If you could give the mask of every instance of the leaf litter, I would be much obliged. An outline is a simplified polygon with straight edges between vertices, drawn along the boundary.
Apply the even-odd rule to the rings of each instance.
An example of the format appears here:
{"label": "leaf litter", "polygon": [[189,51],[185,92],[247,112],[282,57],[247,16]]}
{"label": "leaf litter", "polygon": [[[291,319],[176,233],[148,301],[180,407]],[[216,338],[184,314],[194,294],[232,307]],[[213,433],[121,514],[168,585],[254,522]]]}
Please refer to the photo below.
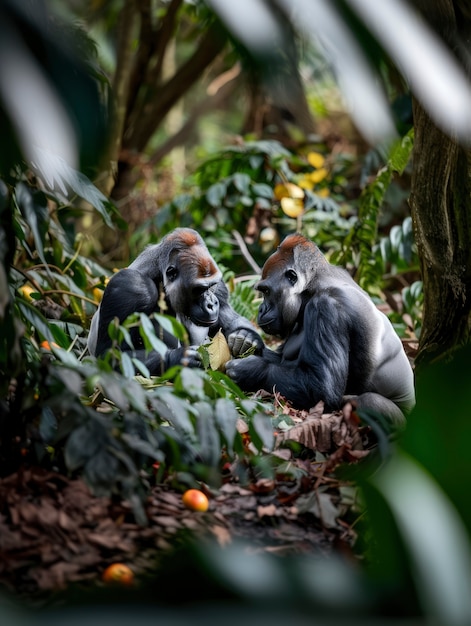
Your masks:
{"label": "leaf litter", "polygon": [[[239,539],[249,542],[253,549],[281,555],[306,553],[327,554],[340,548],[354,557],[355,523],[361,512],[354,484],[337,477],[334,472],[339,465],[357,462],[368,454],[373,445],[369,439],[369,428],[361,425],[357,417],[348,405],[340,412],[324,414],[322,402],[309,411],[295,411],[279,397],[275,396],[278,423],[274,433],[274,450],[268,454],[277,461],[270,476],[265,476],[253,465],[237,459],[222,470],[222,485],[217,489],[201,486],[210,499],[209,511],[197,514],[183,506],[180,491],[164,483],[151,486],[144,508],[149,522],[144,528],[135,522],[129,502],[94,496],[82,480],[38,468],[21,469],[16,473],[0,480],[0,585],[26,598],[43,597],[76,583],[102,585],[101,574],[112,562],[128,563],[137,577],[153,571],[159,558],[171,551],[182,537],[188,536],[215,540],[222,548]],[[239,420],[236,427],[248,437],[246,425]],[[293,444],[305,452],[293,451]],[[250,440],[246,449],[250,455]]]}

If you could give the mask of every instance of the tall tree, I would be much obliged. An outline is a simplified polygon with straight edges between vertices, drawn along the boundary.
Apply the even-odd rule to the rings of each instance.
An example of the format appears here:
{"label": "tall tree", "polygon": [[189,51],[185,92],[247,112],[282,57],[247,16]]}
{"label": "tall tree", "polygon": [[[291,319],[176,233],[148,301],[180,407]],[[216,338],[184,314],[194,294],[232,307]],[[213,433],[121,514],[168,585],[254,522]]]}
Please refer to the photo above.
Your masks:
{"label": "tall tree", "polygon": [[[210,17],[206,15],[203,29],[196,21],[185,20],[183,0],[172,0],[161,7],[161,12],[157,13],[151,0],[130,0],[123,3],[123,8],[119,15],[116,30],[116,65],[112,81],[112,122],[108,148],[103,160],[103,175],[99,184],[105,194],[112,194],[116,200],[125,196],[138,180],[139,175],[135,167],[153,135],[172,108],[200,78],[202,74],[215,60],[226,44],[226,37]],[[187,23],[187,31],[192,31],[193,50],[185,60],[179,64],[170,76],[165,75],[164,69],[169,47],[182,23]]]}
{"label": "tall tree", "polygon": [[[243,132],[253,132],[276,119],[280,137],[286,137],[285,119],[291,120],[307,134],[314,132],[314,125],[306,99],[296,60],[296,49],[290,24],[285,20],[285,47],[276,51],[278,71],[261,76],[256,60],[241,47],[230,45],[228,34],[213,12],[204,3],[175,0],[155,2],[151,0],[126,0],[117,14],[113,26],[115,49],[115,66],[112,71],[111,84],[112,90],[111,107],[112,121],[108,144],[102,162],[102,173],[96,182],[103,192],[118,201],[126,197],[142,176],[142,169],[135,165],[155,166],[170,150],[186,141],[200,117],[210,111],[227,105],[236,87],[241,86],[248,94],[248,110]],[[169,112],[201,82],[207,86],[206,95],[191,103],[187,117],[176,132],[149,146],[168,118]],[[86,15],[89,21],[100,19],[109,31],[112,8],[97,2],[98,9],[95,15]],[[271,116],[269,122],[259,119],[267,110]],[[173,63],[169,63],[170,57],[175,54],[175,48],[178,54]],[[276,104],[271,98],[276,93]]]}

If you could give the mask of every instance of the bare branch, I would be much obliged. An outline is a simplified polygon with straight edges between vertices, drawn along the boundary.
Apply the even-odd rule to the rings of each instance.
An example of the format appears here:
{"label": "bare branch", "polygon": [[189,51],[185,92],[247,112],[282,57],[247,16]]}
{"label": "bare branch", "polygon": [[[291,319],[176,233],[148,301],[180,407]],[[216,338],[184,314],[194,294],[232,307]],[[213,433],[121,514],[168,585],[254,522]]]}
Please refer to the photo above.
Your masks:
{"label": "bare branch", "polygon": [[199,78],[203,72],[224,47],[225,41],[221,36],[221,32],[211,27],[203,36],[198,47],[193,54],[166,83],[159,87],[159,97],[155,96],[156,85],[152,97],[149,96],[142,105],[141,114],[135,121],[136,127],[132,138],[126,147],[141,152],[145,147],[150,137],[176,102],[182,97]]}
{"label": "bare branch", "polygon": [[240,74],[240,65],[238,62],[233,68],[217,77],[209,86],[207,92],[210,96],[193,107],[190,115],[184,125],[152,154],[148,162],[149,165],[153,166],[163,158],[171,151],[178,146],[186,143],[196,124],[201,117],[210,111],[220,107],[225,100],[227,100],[234,91],[237,85],[236,79]]}
{"label": "bare branch", "polygon": [[118,54],[116,70],[113,81],[113,102],[112,119],[108,142],[103,158],[102,176],[94,182],[105,195],[109,195],[113,186],[119,152],[121,148],[123,132],[125,125],[128,95],[133,62],[132,42],[137,24],[137,10],[135,1],[131,0],[124,4],[118,27]]}
{"label": "bare branch", "polygon": [[248,249],[243,238],[237,230],[231,230],[232,234],[238,245],[243,256],[254,271],[259,275],[261,274],[261,269],[260,267],[253,258]]}

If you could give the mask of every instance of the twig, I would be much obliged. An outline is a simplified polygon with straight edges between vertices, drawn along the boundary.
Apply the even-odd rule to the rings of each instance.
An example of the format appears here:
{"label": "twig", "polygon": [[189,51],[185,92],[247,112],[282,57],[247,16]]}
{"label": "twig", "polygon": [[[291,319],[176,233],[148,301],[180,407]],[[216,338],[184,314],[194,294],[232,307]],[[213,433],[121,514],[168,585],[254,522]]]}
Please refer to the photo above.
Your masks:
{"label": "twig", "polygon": [[255,272],[259,275],[261,274],[261,269],[260,267],[253,258],[249,251],[245,242],[243,238],[238,231],[234,230],[233,229],[232,234],[236,242],[239,247],[242,254],[245,259]]}

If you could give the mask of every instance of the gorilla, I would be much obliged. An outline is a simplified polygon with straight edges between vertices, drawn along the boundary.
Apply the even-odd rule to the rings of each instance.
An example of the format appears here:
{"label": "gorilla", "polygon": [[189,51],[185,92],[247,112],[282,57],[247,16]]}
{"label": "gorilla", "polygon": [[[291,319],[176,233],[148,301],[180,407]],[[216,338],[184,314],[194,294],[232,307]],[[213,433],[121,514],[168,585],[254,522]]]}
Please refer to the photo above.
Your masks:
{"label": "gorilla", "polygon": [[89,352],[96,357],[102,355],[113,345],[108,333],[109,323],[116,317],[121,324],[131,313],[142,312],[148,315],[160,311],[161,296],[165,298],[166,310],[161,312],[174,316],[186,327],[191,346],[181,346],[176,338],[161,327],[157,321],[153,321],[157,336],[163,340],[168,349],[163,357],[155,351],[146,352],[138,328],[131,328],[130,333],[134,349],[124,343],[121,347],[146,365],[151,375],[159,375],[173,365],[181,364],[196,367],[202,366],[197,347],[221,329],[226,337],[232,354],[238,357],[254,345],[260,353],[263,342],[249,321],[236,313],[228,303],[229,295],[220,271],[199,234],[194,230],[187,228],[176,228],[159,243],[148,247],[126,268],[121,270],[112,277],[105,289],[101,303],[92,319],[88,342]]}
{"label": "gorilla", "polygon": [[281,337],[284,341],[276,351],[264,347],[261,353],[242,359],[232,359],[226,365],[226,373],[245,391],[267,390],[279,392],[296,407],[307,409],[314,406],[318,401],[324,401],[326,410],[338,410],[349,401],[358,409],[365,409],[384,416],[392,426],[401,426],[415,403],[414,378],[412,369],[401,342],[387,317],[378,310],[366,292],[357,285],[346,270],[330,264],[315,244],[298,233],[287,237],[265,263],[261,279],[254,287],[264,296],[258,315],[258,323],[265,333]]}

